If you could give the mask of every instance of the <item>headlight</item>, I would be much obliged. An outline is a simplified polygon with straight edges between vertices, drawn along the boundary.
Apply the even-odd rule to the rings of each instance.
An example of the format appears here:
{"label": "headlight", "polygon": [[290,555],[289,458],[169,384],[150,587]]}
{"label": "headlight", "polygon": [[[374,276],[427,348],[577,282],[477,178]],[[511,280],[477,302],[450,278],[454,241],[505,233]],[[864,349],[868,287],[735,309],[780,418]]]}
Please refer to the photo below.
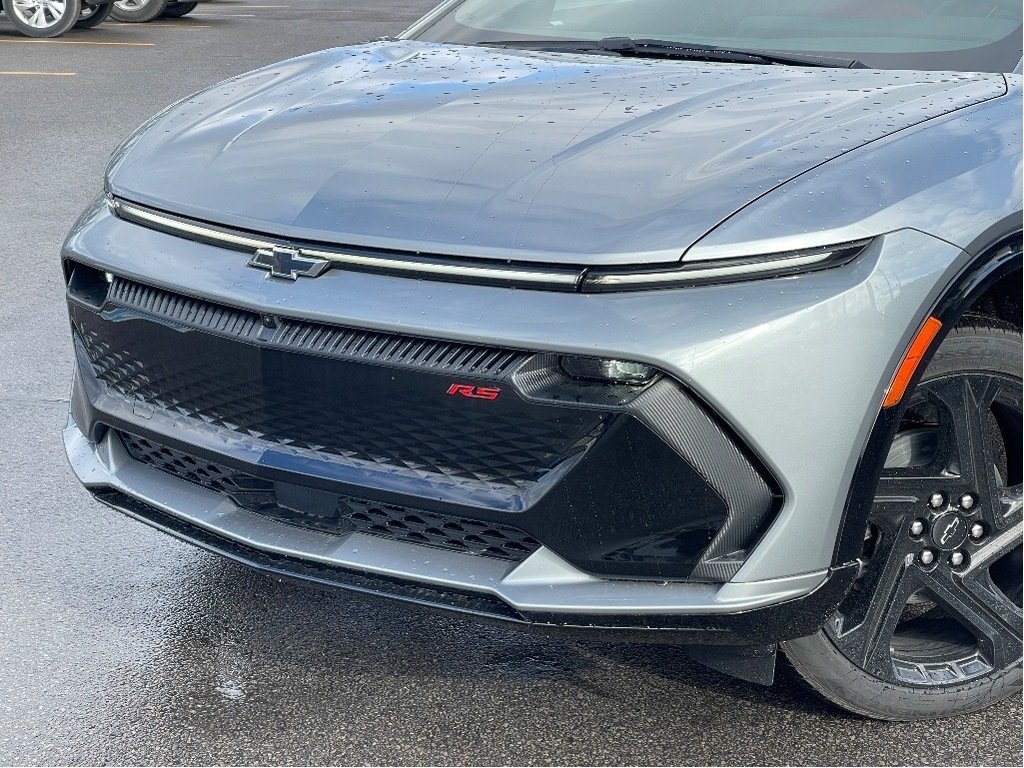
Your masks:
{"label": "headlight", "polygon": [[677,266],[655,270],[645,269],[619,269],[605,268],[588,270],[581,289],[586,292],[612,292],[726,283],[779,277],[832,268],[849,263],[863,251],[870,241],[858,241],[828,248],[731,259],[720,259],[689,263],[682,262]]}
{"label": "headlight", "polygon": [[656,369],[649,365],[630,361],[572,356],[563,356],[560,361],[562,370],[571,378],[589,381],[638,385],[648,384],[657,374]]}

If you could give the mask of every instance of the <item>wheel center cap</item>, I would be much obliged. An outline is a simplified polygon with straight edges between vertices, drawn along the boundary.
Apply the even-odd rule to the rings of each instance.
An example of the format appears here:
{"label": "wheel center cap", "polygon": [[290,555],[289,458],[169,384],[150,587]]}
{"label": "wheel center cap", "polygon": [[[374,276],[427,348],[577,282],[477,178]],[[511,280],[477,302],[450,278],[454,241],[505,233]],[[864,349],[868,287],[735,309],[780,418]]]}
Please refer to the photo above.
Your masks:
{"label": "wheel center cap", "polygon": [[935,518],[931,525],[931,537],[935,546],[941,550],[946,551],[954,550],[964,543],[968,534],[968,525],[962,516],[954,512],[948,512]]}

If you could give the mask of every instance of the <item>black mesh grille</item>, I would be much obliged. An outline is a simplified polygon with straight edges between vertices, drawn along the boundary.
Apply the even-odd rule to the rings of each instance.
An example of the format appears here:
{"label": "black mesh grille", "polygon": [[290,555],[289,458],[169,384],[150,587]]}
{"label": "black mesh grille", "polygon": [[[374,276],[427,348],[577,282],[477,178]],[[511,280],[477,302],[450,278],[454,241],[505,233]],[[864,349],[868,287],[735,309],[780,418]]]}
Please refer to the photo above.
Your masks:
{"label": "black mesh grille", "polygon": [[511,526],[427,512],[389,505],[377,504],[354,498],[343,498],[341,502],[342,515],[359,531],[450,550],[520,561],[540,547],[539,543],[524,532]]}
{"label": "black mesh grille", "polygon": [[540,547],[539,542],[513,526],[436,513],[350,497],[340,497],[333,517],[279,507],[273,482],[189,454],[133,434],[120,431],[119,436],[129,454],[136,460],[183,479],[229,496],[240,506],[285,522],[337,534],[356,531],[402,541],[475,555],[520,561]]}
{"label": "black mesh grille", "polygon": [[251,506],[254,495],[273,496],[273,482],[167,447],[148,439],[120,431],[119,435],[126,449],[133,458],[162,471],[232,497],[242,506]]}
{"label": "black mesh grille", "polygon": [[[318,356],[275,352],[213,335],[196,336],[153,323],[108,322],[93,315],[82,315],[79,336],[96,378],[115,394],[207,425],[240,433],[243,438],[308,451],[327,460],[354,463],[424,478],[444,477],[448,482],[515,486],[536,482],[563,460],[581,454],[605,427],[603,414],[565,409],[527,409],[511,393],[495,403],[486,404],[445,396],[451,377],[411,373],[398,383],[393,368],[328,360]],[[235,324],[222,316],[218,322]]]}

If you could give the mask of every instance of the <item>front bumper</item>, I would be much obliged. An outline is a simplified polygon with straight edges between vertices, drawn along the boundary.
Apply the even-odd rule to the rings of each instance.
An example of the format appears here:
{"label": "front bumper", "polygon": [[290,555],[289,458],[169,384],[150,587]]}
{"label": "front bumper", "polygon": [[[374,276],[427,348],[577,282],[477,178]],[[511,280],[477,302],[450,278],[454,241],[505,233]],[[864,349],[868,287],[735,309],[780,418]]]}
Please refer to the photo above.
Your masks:
{"label": "front bumper", "polygon": [[755,584],[725,584],[608,580],[587,575],[543,547],[519,563],[422,547],[356,532],[340,536],[291,525],[243,509],[222,494],[171,476],[133,459],[111,429],[97,445],[90,442],[71,419],[63,436],[72,469],[97,500],[162,531],[250,566],[279,575],[474,616],[481,619],[552,631],[653,638],[685,643],[757,644],[806,635],[818,629],[851,585],[856,568],[847,567]]}

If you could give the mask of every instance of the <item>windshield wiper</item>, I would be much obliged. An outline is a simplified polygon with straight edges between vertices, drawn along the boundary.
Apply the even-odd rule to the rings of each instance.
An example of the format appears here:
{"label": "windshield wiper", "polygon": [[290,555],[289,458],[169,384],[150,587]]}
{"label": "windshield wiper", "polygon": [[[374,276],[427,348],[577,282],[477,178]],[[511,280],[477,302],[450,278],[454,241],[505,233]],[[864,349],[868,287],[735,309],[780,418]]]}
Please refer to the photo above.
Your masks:
{"label": "windshield wiper", "polygon": [[828,57],[806,54],[770,51],[758,49],[740,49],[645,38],[612,37],[599,40],[507,40],[485,41],[478,44],[483,45],[541,50],[595,52],[637,57],[668,58],[707,61],[841,68],[866,68],[864,64],[857,60]]}

